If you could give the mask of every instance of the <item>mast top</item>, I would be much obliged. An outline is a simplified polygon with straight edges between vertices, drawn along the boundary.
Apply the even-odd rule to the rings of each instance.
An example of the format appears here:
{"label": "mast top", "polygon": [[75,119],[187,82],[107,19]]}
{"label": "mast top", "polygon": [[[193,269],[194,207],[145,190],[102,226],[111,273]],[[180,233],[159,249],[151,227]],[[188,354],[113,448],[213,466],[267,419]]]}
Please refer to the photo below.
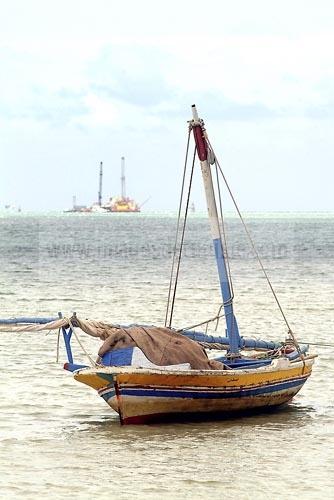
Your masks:
{"label": "mast top", "polygon": [[193,120],[195,121],[199,121],[199,119],[196,106],[194,103],[192,106],[192,110]]}

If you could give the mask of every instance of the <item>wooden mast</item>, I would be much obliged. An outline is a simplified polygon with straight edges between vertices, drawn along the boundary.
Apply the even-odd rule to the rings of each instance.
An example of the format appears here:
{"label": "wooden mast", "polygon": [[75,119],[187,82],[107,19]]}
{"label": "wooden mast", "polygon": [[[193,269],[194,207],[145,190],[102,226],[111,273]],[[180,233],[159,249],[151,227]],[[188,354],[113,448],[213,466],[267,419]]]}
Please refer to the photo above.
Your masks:
{"label": "wooden mast", "polygon": [[193,118],[190,123],[195,140],[197,153],[200,161],[201,168],[206,197],[207,207],[216,260],[225,315],[228,339],[230,344],[230,353],[231,357],[239,357],[240,337],[237,322],[233,310],[233,300],[230,283],[227,270],[223,242],[221,236],[220,226],[211,171],[211,167],[208,160],[209,154],[208,144],[206,138],[206,133],[203,120],[199,119],[195,105],[192,105],[192,112]]}

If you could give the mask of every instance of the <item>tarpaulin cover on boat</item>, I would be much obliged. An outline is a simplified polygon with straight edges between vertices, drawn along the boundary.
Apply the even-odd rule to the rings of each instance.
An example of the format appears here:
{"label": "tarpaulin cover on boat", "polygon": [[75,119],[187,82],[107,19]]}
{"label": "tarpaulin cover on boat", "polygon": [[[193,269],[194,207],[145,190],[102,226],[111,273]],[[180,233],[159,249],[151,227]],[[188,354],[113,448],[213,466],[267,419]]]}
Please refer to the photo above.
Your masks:
{"label": "tarpaulin cover on boat", "polygon": [[159,366],[174,365],[182,363],[189,363],[192,369],[203,370],[220,370],[224,369],[224,364],[213,360],[209,360],[204,348],[196,342],[170,329],[161,327],[145,327],[139,326],[121,327],[107,324],[107,323],[80,320],[76,318],[76,326],[80,327],[83,331],[95,337],[100,337],[104,342],[97,354],[101,357],[107,352],[111,350],[122,349],[136,346],[143,351],[146,357],[153,363]]}

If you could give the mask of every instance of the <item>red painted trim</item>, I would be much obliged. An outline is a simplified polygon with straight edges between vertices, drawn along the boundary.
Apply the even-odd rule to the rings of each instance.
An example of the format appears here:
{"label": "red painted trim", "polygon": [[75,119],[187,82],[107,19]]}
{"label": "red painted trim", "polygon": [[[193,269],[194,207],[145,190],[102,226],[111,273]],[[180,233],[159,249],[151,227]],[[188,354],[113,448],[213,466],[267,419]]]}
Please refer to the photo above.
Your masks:
{"label": "red painted trim", "polygon": [[121,425],[123,425],[125,423],[123,418],[122,407],[122,400],[119,389],[119,386],[116,380],[114,382],[115,393],[117,401],[118,407],[118,412],[120,420]]}
{"label": "red painted trim", "polygon": [[207,160],[207,146],[206,142],[204,138],[203,131],[202,127],[199,125],[195,125],[193,128],[193,132],[196,145],[197,151],[200,161],[204,161]]}
{"label": "red painted trim", "polygon": [[175,418],[175,415],[171,413],[157,413],[153,414],[139,416],[135,416],[123,418],[122,422],[120,422],[124,425],[140,425],[153,422],[168,420]]}

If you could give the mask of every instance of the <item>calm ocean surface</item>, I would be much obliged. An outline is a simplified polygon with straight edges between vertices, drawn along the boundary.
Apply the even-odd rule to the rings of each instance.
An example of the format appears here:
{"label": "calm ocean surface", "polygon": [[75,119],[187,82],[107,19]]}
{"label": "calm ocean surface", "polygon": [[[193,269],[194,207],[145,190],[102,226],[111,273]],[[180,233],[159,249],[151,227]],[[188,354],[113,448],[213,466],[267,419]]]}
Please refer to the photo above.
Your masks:
{"label": "calm ocean surface", "polygon": [[[214,422],[120,427],[117,416],[94,391],[74,381],[71,375],[61,368],[66,355],[61,347],[60,362],[56,364],[56,334],[32,333],[16,334],[0,333],[0,493],[1,498],[90,499],[94,498],[143,499],[253,499],[334,498],[334,434],[333,347],[311,348],[319,354],[312,376],[292,404],[274,413]],[[0,317],[23,316],[56,316],[59,311],[68,316],[75,310],[79,317],[116,322],[140,322],[162,324],[164,319],[176,220],[173,216],[68,214],[60,216],[0,215]],[[284,309],[297,336],[301,341],[334,343],[334,216],[248,217],[249,226]],[[264,279],[249,249],[240,223],[231,217],[227,222],[235,295],[235,307],[242,335],[281,340],[286,336],[286,329]],[[174,326],[187,326],[214,316],[221,304],[207,221],[204,216],[196,215],[189,219],[174,318]],[[83,336],[82,341],[89,352],[95,357],[100,341]],[[79,346],[72,342],[79,362],[86,361]],[[222,322],[217,330],[224,331]]]}

